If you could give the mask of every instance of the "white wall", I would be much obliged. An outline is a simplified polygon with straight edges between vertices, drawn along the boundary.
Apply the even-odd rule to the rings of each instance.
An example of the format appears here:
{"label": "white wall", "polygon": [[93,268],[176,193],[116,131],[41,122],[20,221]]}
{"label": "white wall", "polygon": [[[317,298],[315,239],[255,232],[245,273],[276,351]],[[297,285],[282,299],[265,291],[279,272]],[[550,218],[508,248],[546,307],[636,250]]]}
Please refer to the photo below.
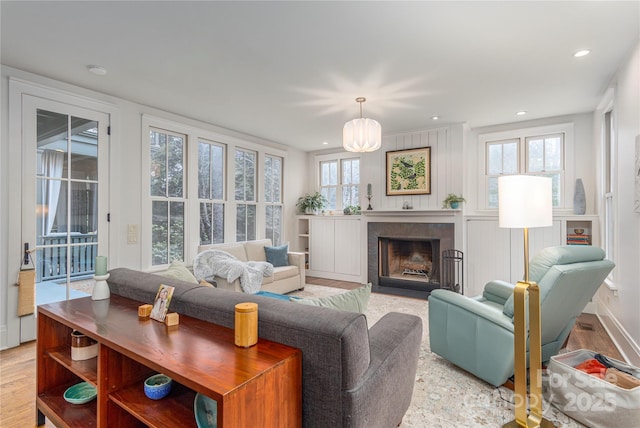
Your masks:
{"label": "white wall", "polygon": [[[0,165],[2,169],[0,185],[0,279],[0,349],[18,344],[12,339],[7,343],[7,323],[9,308],[17,305],[13,285],[16,279],[21,243],[19,233],[9,233],[10,230],[20,229],[20,224],[8,224],[9,210],[21,209],[9,201],[20,201],[19,191],[9,186],[10,182],[21,182],[20,173],[15,177],[7,177],[8,166],[16,152],[15,147],[21,141],[9,141],[9,116],[20,112],[10,112],[8,99],[9,75],[69,96],[98,101],[110,106],[112,133],[110,140],[110,176],[109,191],[111,220],[109,235],[109,268],[124,267],[139,269],[148,267],[141,257],[143,245],[149,245],[140,239],[145,222],[142,217],[142,205],[146,195],[141,183],[142,152],[147,140],[143,140],[142,115],[149,115],[222,136],[219,141],[282,152],[286,154],[284,164],[285,242],[295,236],[295,202],[306,183],[299,177],[305,177],[306,153],[283,145],[205,123],[186,118],[145,106],[3,66],[1,81],[1,96]],[[129,224],[138,225],[139,233],[137,244],[127,244],[127,228]],[[186,244],[194,248],[197,243]],[[259,238],[263,231],[258,231]]]}
{"label": "white wall", "polygon": [[[640,43],[630,54],[629,58],[612,82],[614,126],[616,147],[614,156],[616,165],[615,169],[617,178],[614,182],[615,230],[615,266],[612,285],[617,291],[602,286],[597,296],[598,302],[598,313],[606,327],[625,355],[629,359],[636,365],[640,365],[640,316],[638,310],[640,304],[640,213],[634,212],[635,189],[634,184],[635,171],[634,158],[639,155],[635,148],[635,141],[640,132]],[[594,118],[596,123],[595,134],[600,132],[600,122],[602,111],[597,111]]]}
{"label": "white wall", "polygon": [[[558,215],[562,210],[566,214],[572,213],[575,178],[582,178],[585,188],[587,207],[586,214],[595,214],[595,201],[597,192],[596,183],[597,174],[595,166],[593,128],[593,116],[591,112],[582,114],[568,115],[470,129],[465,140],[465,157],[467,161],[467,170],[468,174],[465,180],[465,192],[469,195],[465,209],[465,214],[482,213],[483,203],[476,198],[478,186],[484,186],[484,182],[477,178],[484,176],[483,163],[485,147],[480,140],[482,135],[489,134],[509,135],[511,131],[538,128],[550,128],[569,123],[572,127],[572,141],[567,141],[566,147],[571,161],[564,167],[568,171],[565,189],[564,206],[555,210]],[[496,210],[492,215],[498,215]]]}
{"label": "white wall", "polygon": [[[372,195],[371,204],[374,210],[400,210],[406,200],[415,210],[439,210],[442,205],[442,201],[448,193],[462,193],[464,166],[463,150],[463,124],[456,124],[437,128],[383,136],[381,149],[374,152],[360,154],[361,199],[360,204],[363,209],[367,207],[368,203],[366,196],[366,185],[370,183],[372,187]],[[431,194],[426,195],[386,196],[386,152],[391,151],[418,148],[431,146]],[[328,154],[332,151],[309,152],[307,159],[309,183],[305,192],[311,192],[318,189],[317,178],[315,174],[317,170],[317,156]]]}

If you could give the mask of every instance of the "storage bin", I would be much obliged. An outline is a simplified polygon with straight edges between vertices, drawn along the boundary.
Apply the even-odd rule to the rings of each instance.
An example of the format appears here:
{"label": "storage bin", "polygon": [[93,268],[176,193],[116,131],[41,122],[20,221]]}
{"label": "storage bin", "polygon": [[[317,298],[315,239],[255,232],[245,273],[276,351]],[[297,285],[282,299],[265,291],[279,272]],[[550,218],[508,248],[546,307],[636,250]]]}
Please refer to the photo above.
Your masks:
{"label": "storage bin", "polygon": [[[640,386],[629,389],[620,387],[609,381],[576,369],[575,367],[585,361],[594,358],[597,353],[589,350],[577,350],[567,353],[553,356],[547,368],[548,382],[548,387],[545,392],[546,399],[563,413],[587,426],[595,428],[600,427],[606,428],[617,427],[637,427],[640,422]],[[607,358],[614,366],[637,376],[640,374],[640,369],[614,359]]]}

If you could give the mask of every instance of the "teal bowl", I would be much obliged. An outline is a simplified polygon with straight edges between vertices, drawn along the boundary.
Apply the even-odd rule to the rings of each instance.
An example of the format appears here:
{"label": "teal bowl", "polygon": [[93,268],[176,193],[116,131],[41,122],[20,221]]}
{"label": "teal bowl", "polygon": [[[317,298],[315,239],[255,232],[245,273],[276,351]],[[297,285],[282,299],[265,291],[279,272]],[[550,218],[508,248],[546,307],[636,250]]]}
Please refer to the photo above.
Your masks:
{"label": "teal bowl", "polygon": [[163,398],[167,396],[170,392],[172,387],[172,379],[167,376],[163,374],[156,374],[146,379],[144,383],[144,389],[145,395],[149,398],[154,400],[158,400]]}

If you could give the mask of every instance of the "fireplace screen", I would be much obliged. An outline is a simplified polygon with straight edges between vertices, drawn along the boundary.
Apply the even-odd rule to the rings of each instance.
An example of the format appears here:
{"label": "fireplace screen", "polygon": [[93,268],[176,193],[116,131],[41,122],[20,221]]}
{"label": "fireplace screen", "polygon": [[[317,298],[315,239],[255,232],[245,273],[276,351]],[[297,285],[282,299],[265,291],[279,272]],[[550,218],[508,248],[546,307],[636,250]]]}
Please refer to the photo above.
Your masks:
{"label": "fireplace screen", "polygon": [[420,283],[440,283],[439,272],[439,239],[407,238],[379,237],[379,275],[380,285],[415,288]]}

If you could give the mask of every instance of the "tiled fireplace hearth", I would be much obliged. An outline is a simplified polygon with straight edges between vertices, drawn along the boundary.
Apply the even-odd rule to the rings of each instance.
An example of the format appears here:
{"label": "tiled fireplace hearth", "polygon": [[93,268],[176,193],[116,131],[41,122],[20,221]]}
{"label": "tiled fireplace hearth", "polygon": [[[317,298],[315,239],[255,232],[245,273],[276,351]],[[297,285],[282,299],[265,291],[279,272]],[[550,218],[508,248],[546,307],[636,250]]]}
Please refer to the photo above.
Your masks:
{"label": "tiled fireplace hearth", "polygon": [[368,280],[372,283],[373,291],[378,292],[424,298],[434,289],[440,288],[442,267],[442,251],[455,248],[455,225],[451,223],[416,223],[394,222],[368,222],[367,227],[367,258]]}

